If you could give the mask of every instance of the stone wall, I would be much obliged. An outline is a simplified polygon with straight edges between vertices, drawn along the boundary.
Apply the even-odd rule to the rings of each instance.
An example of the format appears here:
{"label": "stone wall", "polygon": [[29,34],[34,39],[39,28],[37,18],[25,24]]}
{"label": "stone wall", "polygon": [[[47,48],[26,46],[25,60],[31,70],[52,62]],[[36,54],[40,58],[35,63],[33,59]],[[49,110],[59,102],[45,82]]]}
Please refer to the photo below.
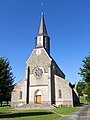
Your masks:
{"label": "stone wall", "polygon": [[[72,94],[72,90],[69,85],[69,82],[66,80],[60,77],[55,75],[54,77],[55,79],[55,88],[56,92],[55,90],[56,104],[58,106],[73,106],[73,101]],[[59,96],[59,89],[61,92],[61,96]]]}
{"label": "stone wall", "polygon": [[[42,103],[49,102],[47,103],[51,103],[51,87],[50,85],[51,75],[50,71],[51,73],[51,67],[50,69],[51,63],[51,59],[49,55],[47,53],[44,48],[37,48],[36,50],[35,48],[27,62],[27,66],[31,67],[30,68],[30,75],[29,79],[30,83],[29,88],[29,103],[35,103],[35,94],[37,90],[40,90],[42,93]],[[38,68],[36,67],[41,67],[43,70],[43,74],[41,78],[37,78],[35,77],[33,72],[35,68]],[[38,50],[40,50],[40,54],[37,54]],[[27,70],[26,71],[27,73]]]}
{"label": "stone wall", "polygon": [[29,89],[30,93],[29,91],[30,94],[29,99],[30,103],[33,102],[34,104],[35,100],[35,94],[37,90],[40,90],[42,93],[42,102],[48,102],[49,100],[49,95],[50,95],[49,91],[50,93],[49,89],[50,91],[49,84],[49,80],[51,79],[48,79],[48,73],[44,73],[43,77],[39,79],[37,79],[32,75],[34,74],[30,75],[30,85]]}
{"label": "stone wall", "polygon": [[[11,105],[13,107],[17,107],[22,106],[29,103],[31,104],[36,103],[36,97],[37,95],[41,95],[42,99],[42,104],[45,103],[51,104],[55,104],[57,106],[73,106],[73,98],[75,98],[75,95],[71,93],[73,93],[73,91],[68,81],[64,79],[65,77],[64,73],[62,72],[55,62],[47,53],[44,48],[36,48],[38,49],[34,49],[31,55],[26,64],[26,74],[25,79],[22,80],[17,83],[14,88],[12,92]],[[40,68],[42,68],[43,73],[41,77],[37,78],[34,73],[34,71],[37,67]],[[22,100],[20,97],[20,92],[22,92]]]}
{"label": "stone wall", "polygon": [[38,66],[39,67],[43,67],[46,74],[48,72],[48,68],[51,64],[51,59],[47,53],[44,48],[39,48],[39,50],[42,52],[38,55],[36,54],[38,49],[38,48],[36,49],[34,49],[30,57],[27,62],[27,66],[30,66],[30,73],[31,75],[33,73],[33,69]]}
{"label": "stone wall", "polygon": [[[16,107],[23,106],[25,103],[26,105],[26,82],[24,78],[23,80],[19,81],[15,86],[12,92],[11,99],[11,105],[12,107]],[[20,92],[22,92],[22,98],[20,98]]]}

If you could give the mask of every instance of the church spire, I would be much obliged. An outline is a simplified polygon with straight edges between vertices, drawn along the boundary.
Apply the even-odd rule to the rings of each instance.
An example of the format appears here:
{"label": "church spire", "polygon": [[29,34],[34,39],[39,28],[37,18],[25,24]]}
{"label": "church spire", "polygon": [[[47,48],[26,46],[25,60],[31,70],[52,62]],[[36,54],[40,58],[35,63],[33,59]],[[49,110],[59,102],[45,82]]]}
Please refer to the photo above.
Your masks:
{"label": "church spire", "polygon": [[38,35],[41,35],[48,36],[46,27],[44,17],[44,13],[42,11],[41,16],[40,25],[38,31]]}
{"label": "church spire", "polygon": [[35,48],[43,48],[48,52],[46,53],[50,54],[50,39],[47,33],[47,31],[44,18],[44,14],[42,11],[41,16],[40,23],[38,31],[38,36],[37,34],[36,41]]}

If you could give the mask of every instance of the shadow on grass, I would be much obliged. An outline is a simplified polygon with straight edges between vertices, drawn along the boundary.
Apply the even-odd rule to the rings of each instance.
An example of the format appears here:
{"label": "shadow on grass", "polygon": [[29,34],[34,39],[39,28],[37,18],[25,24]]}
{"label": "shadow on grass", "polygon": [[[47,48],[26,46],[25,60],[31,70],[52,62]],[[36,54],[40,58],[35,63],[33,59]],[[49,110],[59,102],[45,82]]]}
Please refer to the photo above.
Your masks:
{"label": "shadow on grass", "polygon": [[0,104],[0,107],[7,107],[11,105],[3,105],[1,106]]}
{"label": "shadow on grass", "polygon": [[6,114],[2,114],[1,113],[0,118],[12,118],[21,117],[32,116],[36,116],[43,115],[54,114],[51,112],[25,112],[27,113],[24,112],[22,113],[10,113],[12,114],[8,113],[10,114],[6,113],[8,114],[4,113]]}

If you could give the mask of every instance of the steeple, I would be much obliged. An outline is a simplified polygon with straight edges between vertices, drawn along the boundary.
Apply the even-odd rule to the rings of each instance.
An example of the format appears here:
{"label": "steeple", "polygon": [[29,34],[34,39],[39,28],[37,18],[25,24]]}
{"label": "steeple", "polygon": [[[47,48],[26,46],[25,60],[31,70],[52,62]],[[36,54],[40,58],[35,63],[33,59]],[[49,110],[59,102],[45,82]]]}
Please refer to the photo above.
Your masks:
{"label": "steeple", "polygon": [[36,41],[35,48],[42,48],[42,47],[46,50],[49,55],[50,53],[50,39],[47,33],[47,31],[44,18],[44,14],[42,11],[41,16],[40,23],[38,31],[38,36],[37,34]]}
{"label": "steeple", "polygon": [[43,35],[48,36],[45,23],[44,18],[44,13],[42,11],[41,15],[40,26],[39,25],[38,35]]}

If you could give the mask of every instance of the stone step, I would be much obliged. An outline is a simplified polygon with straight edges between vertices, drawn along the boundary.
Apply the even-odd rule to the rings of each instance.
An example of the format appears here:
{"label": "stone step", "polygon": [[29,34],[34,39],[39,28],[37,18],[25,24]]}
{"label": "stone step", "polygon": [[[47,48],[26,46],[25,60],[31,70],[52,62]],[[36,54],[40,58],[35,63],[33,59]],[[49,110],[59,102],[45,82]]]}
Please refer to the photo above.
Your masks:
{"label": "stone step", "polygon": [[48,103],[42,104],[30,103],[21,107],[16,108],[19,109],[54,109],[55,107],[55,106],[47,104]]}

